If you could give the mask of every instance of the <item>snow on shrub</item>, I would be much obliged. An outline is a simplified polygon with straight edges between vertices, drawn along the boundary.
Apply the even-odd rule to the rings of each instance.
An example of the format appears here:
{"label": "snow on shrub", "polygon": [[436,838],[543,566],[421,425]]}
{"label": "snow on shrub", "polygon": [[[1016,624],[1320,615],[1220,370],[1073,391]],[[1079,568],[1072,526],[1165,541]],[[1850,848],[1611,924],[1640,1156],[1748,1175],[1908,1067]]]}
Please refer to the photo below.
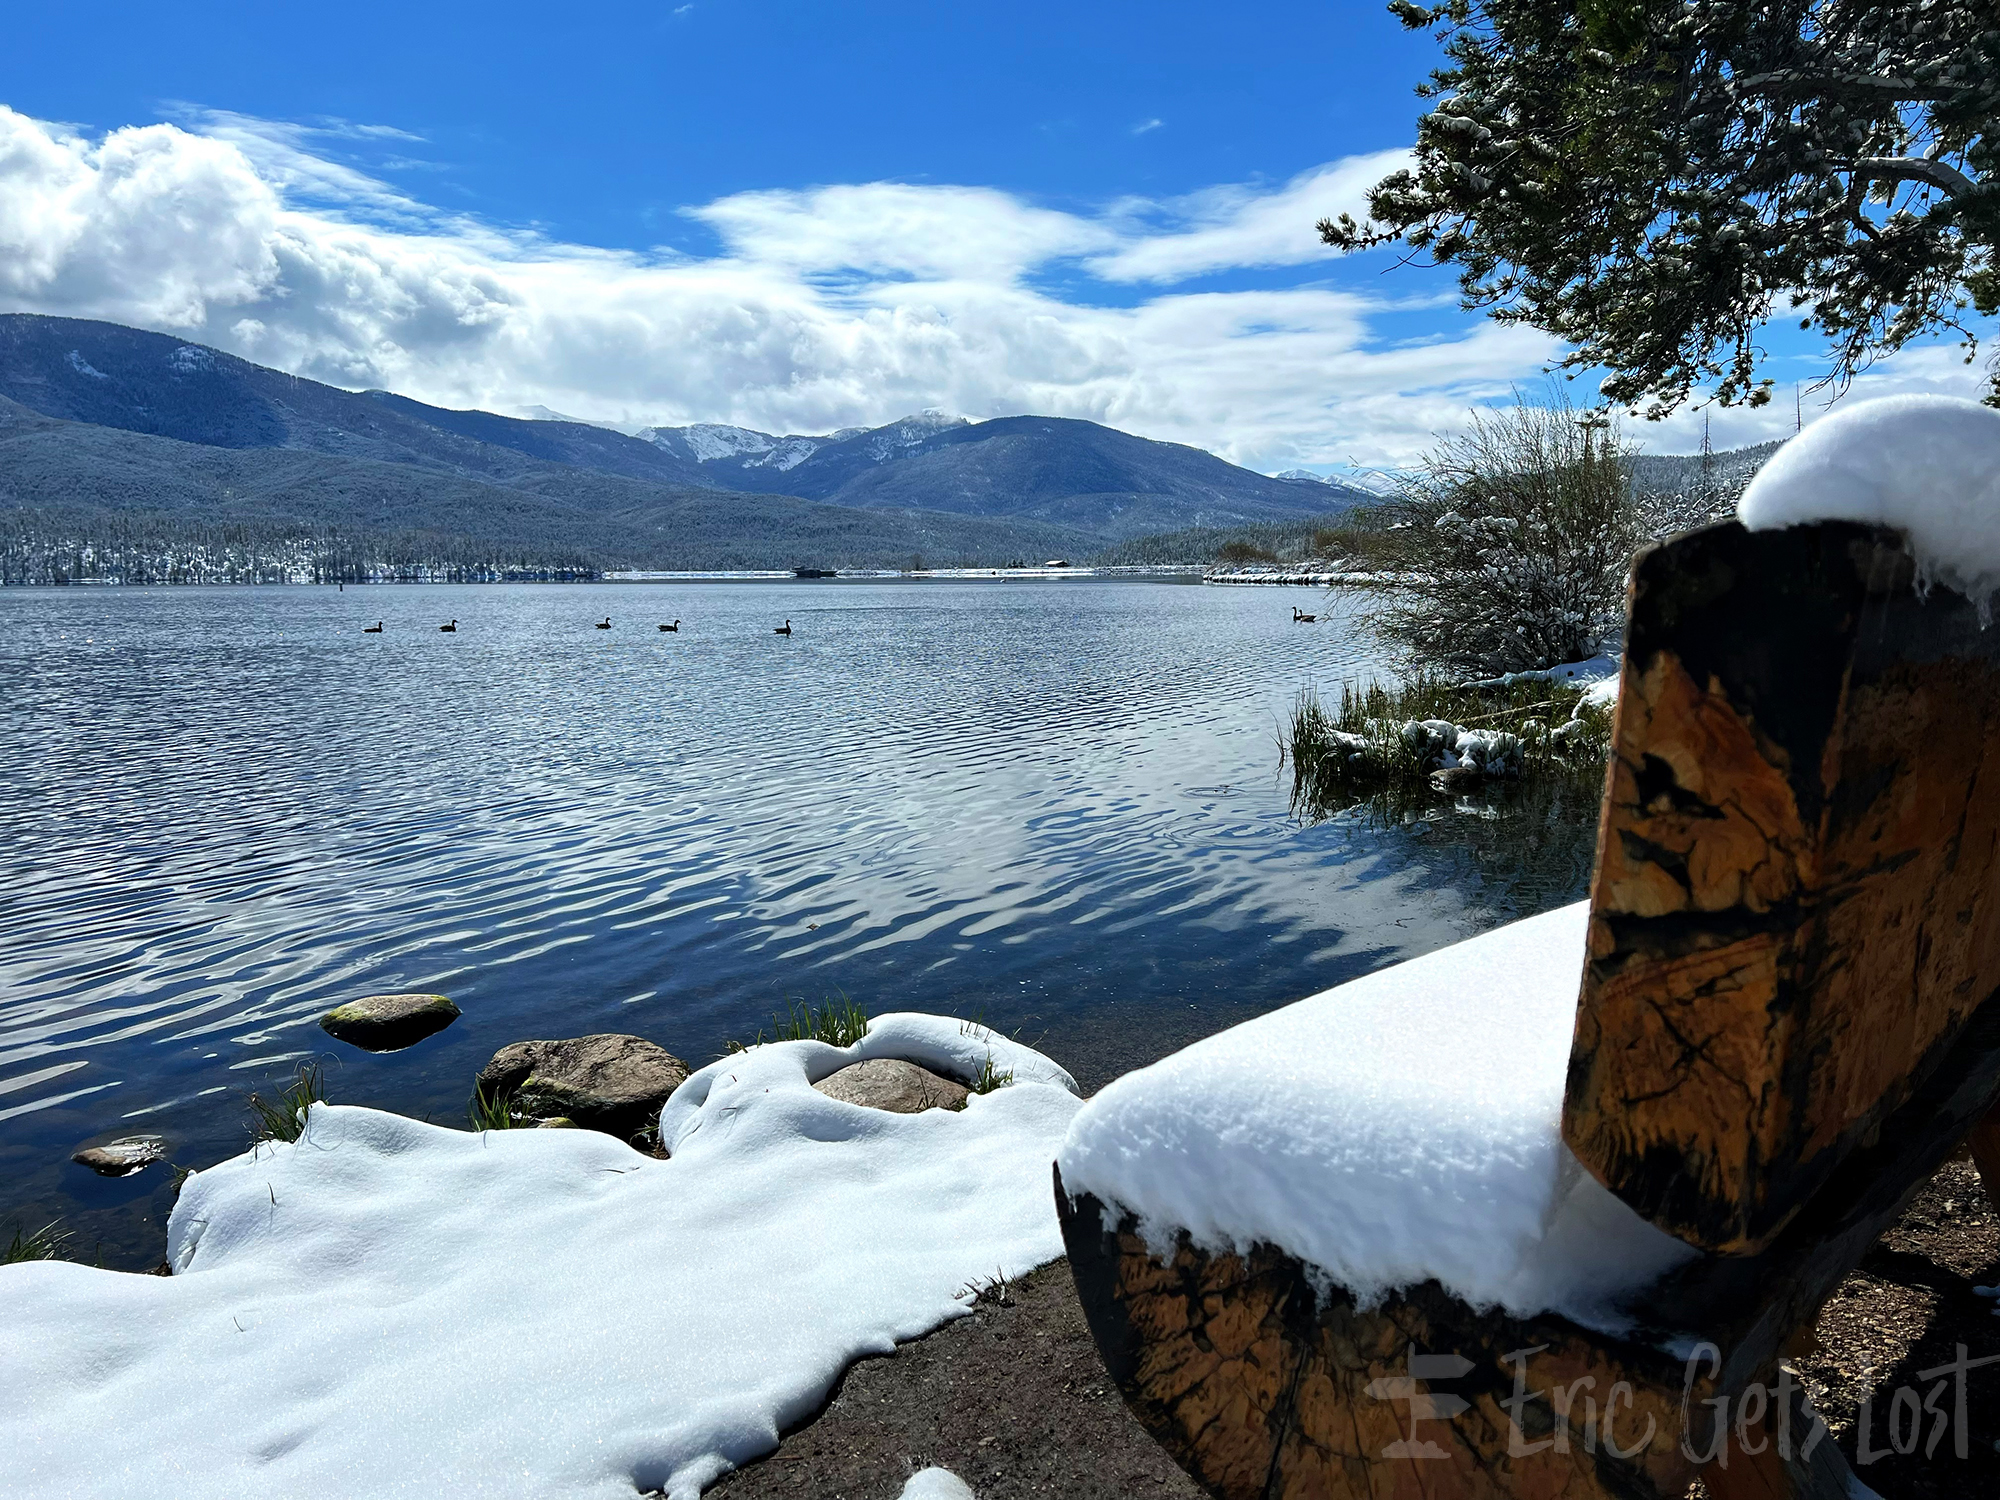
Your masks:
{"label": "snow on shrub", "polygon": [[1392,513],[1403,567],[1412,576],[1369,621],[1414,666],[1475,677],[1546,668],[1593,656],[1622,620],[1624,582],[1630,557],[1642,537],[1626,448],[1603,419],[1576,412],[1557,391],[1548,406],[1526,404],[1476,416],[1468,433],[1445,442],[1425,457],[1384,513]]}
{"label": "snow on shrub", "polygon": [[1509,683],[1451,685],[1423,676],[1399,687],[1344,688],[1336,711],[1309,688],[1299,694],[1281,749],[1294,774],[1293,807],[1301,816],[1322,817],[1377,793],[1426,791],[1429,776],[1443,770],[1468,770],[1502,780],[1561,777],[1593,790],[1600,778],[1610,728],[1609,700],[1586,688],[1538,672]]}

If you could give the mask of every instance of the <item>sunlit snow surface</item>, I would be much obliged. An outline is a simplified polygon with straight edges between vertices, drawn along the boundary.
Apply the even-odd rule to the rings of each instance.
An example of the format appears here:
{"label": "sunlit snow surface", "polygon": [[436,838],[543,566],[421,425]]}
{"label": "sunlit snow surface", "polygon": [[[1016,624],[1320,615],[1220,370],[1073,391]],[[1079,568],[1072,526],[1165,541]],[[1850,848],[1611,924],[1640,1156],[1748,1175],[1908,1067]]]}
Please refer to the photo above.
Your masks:
{"label": "sunlit snow surface", "polygon": [[[0,1267],[0,1488],[41,1498],[215,1495],[617,1497],[661,1487],[680,1500],[729,1467],[772,1449],[782,1427],[813,1412],[845,1366],[963,1313],[968,1282],[1024,1272],[1061,1254],[1048,1165],[1077,1104],[1062,1070],[1025,1048],[956,1021],[892,1015],[853,1049],[778,1042],[701,1071],[665,1111],[673,1158],[657,1161],[593,1131],[523,1130],[468,1134],[361,1108],[316,1106],[300,1144],[264,1146],[190,1178],[170,1222],[171,1278],[121,1274],[55,1261]],[[824,1097],[809,1081],[869,1055],[985,1061],[1016,1079],[957,1113],[887,1114]]]}
{"label": "sunlit snow surface", "polygon": [[1585,949],[1587,902],[1521,921],[1370,975],[1227,1030],[1110,1084],[1077,1115],[1058,1157],[1067,1191],[1086,1191],[1137,1214],[1146,1233],[1161,1243],[1177,1228],[1212,1250],[1273,1243],[1325,1271],[1364,1300],[1432,1277],[1477,1306],[1498,1305],[1521,1317],[1552,1309],[1597,1327],[1619,1327],[1616,1299],[1693,1253],[1639,1218],[1584,1172],[1560,1141],[1560,1117]]}
{"label": "sunlit snow surface", "polygon": [[976,1500],[974,1493],[958,1476],[942,1468],[930,1467],[913,1474],[900,1493],[899,1500]]}
{"label": "sunlit snow surface", "polygon": [[1969,400],[1933,395],[1905,395],[1855,403],[1820,421],[1781,447],[1746,488],[1737,506],[1740,519],[1751,530],[1774,529],[1818,520],[1845,519],[1903,529],[1924,577],[1971,596],[1985,613],[2000,582],[2000,412]]}

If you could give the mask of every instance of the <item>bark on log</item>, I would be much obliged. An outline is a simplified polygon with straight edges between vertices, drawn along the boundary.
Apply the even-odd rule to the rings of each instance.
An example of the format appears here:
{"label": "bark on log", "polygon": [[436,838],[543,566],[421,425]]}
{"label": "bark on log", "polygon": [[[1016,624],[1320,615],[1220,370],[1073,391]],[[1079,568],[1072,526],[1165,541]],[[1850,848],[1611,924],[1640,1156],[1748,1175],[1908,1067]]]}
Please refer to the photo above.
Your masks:
{"label": "bark on log", "polygon": [[1982,630],[1971,603],[1943,589],[1918,598],[1912,565],[1894,534],[1839,522],[1758,534],[1728,522],[1650,549],[1635,564],[1623,675],[1592,896],[1591,934],[1565,1111],[1564,1136],[1587,1168],[1643,1216],[1700,1248],[1742,1255],[1763,1250],[1938,1065],[1974,1012],[2000,989],[2000,630]]}
{"label": "bark on log", "polygon": [[2000,995],[1984,1004],[1923,1073],[1910,1098],[1883,1119],[1875,1137],[1846,1156],[1811,1202],[1762,1250],[1752,1255],[1702,1254],[1649,1289],[1632,1310],[1649,1337],[1661,1340],[1690,1329],[1720,1346],[1726,1363],[1717,1384],[1735,1390],[1780,1362],[1794,1337],[1814,1321],[1820,1307],[1887,1229],[1902,1215],[1910,1199],[1965,1139],[1969,1128],[1987,1112],[2000,1084]]}
{"label": "bark on log", "polygon": [[[1244,1256],[1207,1254],[1180,1237],[1169,1260],[1155,1259],[1131,1221],[1089,1195],[1067,1197],[1057,1171],[1056,1198],[1080,1301],[1110,1373],[1143,1426],[1219,1500],[1483,1500],[1615,1496],[1623,1500],[1680,1500],[1697,1466],[1681,1444],[1684,1365],[1660,1350],[1604,1337],[1553,1316],[1524,1320],[1475,1311],[1432,1281],[1364,1309],[1294,1258],[1265,1245]],[[1706,1380],[1693,1392],[1696,1412],[1714,1391]]]}
{"label": "bark on log", "polygon": [[1295,1258],[1265,1244],[1244,1255],[1205,1252],[1180,1234],[1165,1259],[1146,1243],[1133,1219],[1088,1194],[1068,1196],[1056,1171],[1056,1201],[1081,1304],[1110,1374],[1141,1424],[1217,1500],[1680,1500],[1697,1474],[1713,1500],[1852,1500],[1852,1471],[1791,1373],[1775,1363],[1743,1375],[1724,1360],[1686,1361],[1654,1345],[1593,1332],[1552,1314],[1523,1320],[1475,1310],[1431,1281],[1365,1308]]}
{"label": "bark on log", "polygon": [[1733,1435],[1729,1464],[1708,1464],[1700,1473],[1710,1500],[1854,1500],[1873,1491],[1858,1489],[1855,1473],[1811,1406],[1803,1388],[1785,1374],[1766,1383],[1776,1389],[1776,1398],[1762,1408],[1764,1419]]}

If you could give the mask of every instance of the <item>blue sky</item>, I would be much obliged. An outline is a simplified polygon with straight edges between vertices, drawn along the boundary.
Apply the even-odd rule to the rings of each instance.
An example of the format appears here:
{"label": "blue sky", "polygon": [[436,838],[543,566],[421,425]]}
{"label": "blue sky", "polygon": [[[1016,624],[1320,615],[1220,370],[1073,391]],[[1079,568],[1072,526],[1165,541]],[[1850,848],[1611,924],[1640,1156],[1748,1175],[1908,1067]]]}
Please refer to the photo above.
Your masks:
{"label": "blue sky", "polygon": [[1403,31],[1380,4],[808,4],[753,0],[698,0],[694,5],[395,5],[366,1],[336,6],[126,4],[38,8],[12,20],[3,73],[8,103],[31,115],[104,127],[160,119],[175,101],[275,120],[337,119],[394,126],[424,140],[346,143],[386,178],[441,207],[542,226],[560,239],[634,249],[665,242],[700,248],[676,210],[748,189],[881,180],[978,184],[1026,194],[1056,206],[1086,206],[1128,194],[1179,195],[1222,183],[1285,179],[1331,158],[1405,144],[1415,107],[1410,91],[1434,49]]}
{"label": "blue sky", "polygon": [[[758,0],[594,7],[370,4],[334,8],[237,5],[40,7],[11,20],[0,91],[0,308],[104,317],[172,331],[321,379],[506,411],[535,405],[623,424],[712,420],[801,432],[880,421],[932,404],[977,417],[1046,410],[1204,446],[1261,469],[1403,462],[1472,407],[1535,379],[1552,346],[1530,331],[1500,330],[1456,310],[1443,276],[1323,253],[1310,229],[1319,214],[1359,206],[1361,192],[1409,141],[1432,43],[1403,31],[1380,4],[809,5]],[[1889,381],[1949,389],[1957,368],[1942,351],[1903,360]],[[1694,419],[1636,433],[1656,447],[1689,447]],[[1719,418],[1723,438],[1765,436],[1775,417]],[[1773,374],[1812,373],[1811,361],[1786,359]]]}

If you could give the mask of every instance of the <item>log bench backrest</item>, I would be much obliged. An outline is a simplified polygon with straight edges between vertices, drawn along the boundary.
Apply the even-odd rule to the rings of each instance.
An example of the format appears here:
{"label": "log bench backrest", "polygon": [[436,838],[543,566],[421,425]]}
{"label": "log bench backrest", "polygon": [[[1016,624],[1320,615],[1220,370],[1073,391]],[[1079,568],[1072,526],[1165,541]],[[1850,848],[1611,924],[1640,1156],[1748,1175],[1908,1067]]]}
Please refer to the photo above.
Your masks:
{"label": "log bench backrest", "polygon": [[1564,1137],[1583,1164],[1638,1213],[1694,1246],[1736,1256],[1761,1251],[1933,1076],[1983,1006],[2000,1013],[2000,627],[1982,629],[1972,603],[1943,589],[1918,597],[1913,566],[1895,534],[1841,522],[1752,534],[1731,521],[1648,549],[1634,564],[1625,654],[1591,898],[1591,930],[1564,1113]]}

